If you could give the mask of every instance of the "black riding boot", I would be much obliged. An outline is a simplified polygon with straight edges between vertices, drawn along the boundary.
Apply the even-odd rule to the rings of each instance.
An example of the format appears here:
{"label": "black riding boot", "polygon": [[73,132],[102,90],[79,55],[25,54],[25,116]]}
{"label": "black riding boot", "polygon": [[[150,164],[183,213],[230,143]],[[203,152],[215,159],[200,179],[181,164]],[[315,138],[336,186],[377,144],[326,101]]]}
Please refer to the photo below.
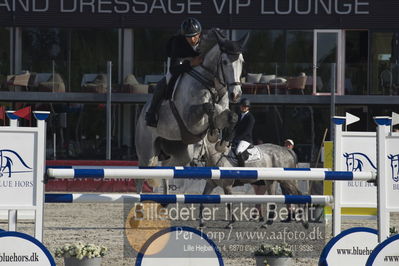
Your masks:
{"label": "black riding boot", "polygon": [[145,118],[147,126],[153,127],[157,127],[158,119],[158,112],[160,108],[163,99],[164,99],[166,92],[167,85],[166,82],[166,78],[162,78],[157,84],[154,90],[152,99],[151,104],[146,114]]}
{"label": "black riding boot", "polygon": [[238,155],[237,153],[237,161],[238,167],[245,167],[245,160],[243,156],[243,153],[239,153]]}

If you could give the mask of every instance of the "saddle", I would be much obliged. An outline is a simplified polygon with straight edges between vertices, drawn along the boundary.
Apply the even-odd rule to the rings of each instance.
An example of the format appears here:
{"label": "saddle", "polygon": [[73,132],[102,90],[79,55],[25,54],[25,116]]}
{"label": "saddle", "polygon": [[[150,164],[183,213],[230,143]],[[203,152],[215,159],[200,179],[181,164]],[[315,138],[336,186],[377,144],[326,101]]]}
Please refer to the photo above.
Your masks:
{"label": "saddle", "polygon": [[[260,160],[260,152],[256,146],[251,144],[243,153],[242,155],[245,160],[246,163],[250,162],[254,162]],[[234,165],[236,165],[238,161],[237,158],[237,156],[234,150],[232,149],[231,149],[227,157],[230,162]]]}

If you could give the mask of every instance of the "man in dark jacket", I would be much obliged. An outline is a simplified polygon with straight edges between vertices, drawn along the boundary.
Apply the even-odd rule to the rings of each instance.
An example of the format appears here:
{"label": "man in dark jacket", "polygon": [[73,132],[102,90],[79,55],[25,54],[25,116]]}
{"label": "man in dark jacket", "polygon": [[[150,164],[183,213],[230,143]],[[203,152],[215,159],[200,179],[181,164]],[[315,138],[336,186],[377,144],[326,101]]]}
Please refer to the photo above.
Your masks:
{"label": "man in dark jacket", "polygon": [[241,112],[239,116],[239,121],[234,129],[234,133],[235,133],[233,142],[237,145],[236,148],[236,153],[238,162],[238,166],[243,167],[245,166],[245,160],[248,159],[248,154],[246,151],[252,143],[252,133],[255,123],[255,119],[253,115],[249,112],[250,106],[250,101],[244,97],[240,102],[240,110]]}
{"label": "man in dark jacket", "polygon": [[162,100],[168,97],[171,92],[176,81],[180,75],[189,71],[194,67],[200,65],[203,59],[200,55],[199,50],[199,44],[201,36],[202,27],[198,20],[194,18],[187,18],[181,23],[180,34],[171,37],[167,44],[168,68],[168,74],[160,81],[159,81],[155,89],[150,107],[146,114],[146,118],[147,126],[156,127],[158,120],[158,113]]}

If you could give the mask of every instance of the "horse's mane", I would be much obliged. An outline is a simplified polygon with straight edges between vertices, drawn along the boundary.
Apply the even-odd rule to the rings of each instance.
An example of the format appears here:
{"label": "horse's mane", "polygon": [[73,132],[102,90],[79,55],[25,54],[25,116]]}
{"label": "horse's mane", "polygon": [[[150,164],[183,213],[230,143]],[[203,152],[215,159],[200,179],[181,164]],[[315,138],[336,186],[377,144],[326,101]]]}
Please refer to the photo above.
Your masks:
{"label": "horse's mane", "polygon": [[202,34],[201,40],[199,45],[200,55],[204,57],[217,43],[217,39],[215,31],[219,30],[217,29],[209,29],[211,30],[204,31]]}
{"label": "horse's mane", "polygon": [[228,53],[229,54],[234,54],[238,55],[242,52],[243,48],[241,45],[240,41],[232,41],[227,38],[227,36],[226,32],[222,30],[217,28],[214,28],[207,31],[204,31],[202,35],[201,41],[199,46],[200,54],[200,55],[204,57],[217,43],[219,43],[220,49],[224,52]]}

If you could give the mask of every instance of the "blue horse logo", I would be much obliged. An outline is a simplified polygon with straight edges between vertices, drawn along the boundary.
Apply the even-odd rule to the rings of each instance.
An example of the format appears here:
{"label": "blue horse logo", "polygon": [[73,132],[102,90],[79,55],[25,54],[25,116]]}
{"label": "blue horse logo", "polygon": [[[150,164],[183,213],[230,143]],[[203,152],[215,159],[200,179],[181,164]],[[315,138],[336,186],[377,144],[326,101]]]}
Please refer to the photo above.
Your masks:
{"label": "blue horse logo", "polygon": [[365,162],[369,162],[368,163],[372,168],[377,169],[373,162],[370,159],[366,154],[358,152],[354,152],[352,153],[344,153],[343,155],[346,159],[347,172],[348,171],[356,172],[359,171],[363,171],[364,165]]}
{"label": "blue horse logo", "polygon": [[391,163],[391,167],[392,179],[396,182],[398,182],[399,180],[399,154],[394,155],[390,154],[389,156],[388,154],[388,159],[390,159]]}
{"label": "blue horse logo", "polygon": [[[32,172],[32,168],[27,165],[20,155],[16,152],[12,150],[6,149],[2,149],[4,150],[0,150],[0,177],[7,175],[10,179],[12,174],[13,173]],[[21,170],[17,171],[13,170],[14,163],[15,164],[20,165],[18,164],[20,163],[25,169]],[[29,170],[31,171],[27,170],[26,169],[31,169]]]}

